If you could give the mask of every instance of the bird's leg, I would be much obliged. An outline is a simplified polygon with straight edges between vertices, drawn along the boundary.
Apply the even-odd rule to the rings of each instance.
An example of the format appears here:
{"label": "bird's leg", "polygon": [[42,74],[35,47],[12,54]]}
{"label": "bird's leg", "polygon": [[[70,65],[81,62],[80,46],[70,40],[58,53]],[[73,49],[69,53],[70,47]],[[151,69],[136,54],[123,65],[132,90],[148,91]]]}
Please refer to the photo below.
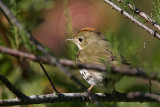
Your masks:
{"label": "bird's leg", "polygon": [[92,89],[94,85],[92,85],[86,90],[89,92],[91,92],[91,88]]}
{"label": "bird's leg", "polygon": [[[92,85],[86,90],[90,93],[92,88],[93,88],[94,85]],[[90,102],[92,103],[92,99],[89,95]]]}

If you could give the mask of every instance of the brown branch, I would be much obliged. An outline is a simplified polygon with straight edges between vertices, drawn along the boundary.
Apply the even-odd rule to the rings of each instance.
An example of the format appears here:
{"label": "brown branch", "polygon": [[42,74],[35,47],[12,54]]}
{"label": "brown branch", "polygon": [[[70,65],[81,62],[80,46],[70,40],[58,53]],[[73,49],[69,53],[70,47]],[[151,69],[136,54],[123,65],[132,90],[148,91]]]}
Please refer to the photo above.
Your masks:
{"label": "brown branch", "polygon": [[[35,104],[48,103],[65,102],[90,102],[90,99],[87,93],[63,93],[61,94],[55,94],[39,95],[35,95],[29,96],[29,99],[24,102],[22,101],[17,100],[19,99],[14,99],[0,100],[0,106],[5,106],[22,105]],[[109,93],[97,93],[91,94],[100,102],[142,102],[160,102],[160,95],[158,94],[151,93],[135,92],[131,92],[127,93],[117,93],[115,99],[115,94]]]}
{"label": "brown branch", "polygon": [[123,3],[127,4],[127,5],[134,13],[139,15],[140,16],[144,19],[151,24],[157,29],[160,31],[160,25],[148,15],[141,10],[137,7],[128,2],[125,2],[121,0]]}
{"label": "brown branch", "polygon": [[155,31],[151,29],[145,25],[143,24],[132,16],[128,13],[119,7],[115,4],[109,0],[104,0],[105,3],[109,4],[112,8],[116,10],[122,14],[133,22],[145,30],[153,36],[157,38],[158,39],[160,39],[160,35]]}
{"label": "brown branch", "polygon": [[8,89],[18,97],[18,102],[19,100],[22,101],[26,100],[30,97],[27,96],[16,88],[16,86],[15,88],[12,84],[7,78],[0,74],[0,81],[2,81]]}
{"label": "brown branch", "polygon": [[[148,74],[144,71],[140,69],[134,68],[132,68],[128,66],[116,66],[112,65],[110,66],[109,66],[112,73],[116,73],[122,75],[126,75],[130,76],[139,77],[147,79],[156,80],[160,82],[160,73],[154,72],[148,73]],[[15,50],[1,46],[0,47],[0,51],[2,54],[2,52],[13,56],[20,57],[25,59],[29,59],[33,61],[39,62],[47,64],[54,64],[52,63],[48,60],[49,59],[43,56],[35,56],[35,55],[24,52],[17,50]],[[71,60],[65,59],[60,59],[59,62],[60,63],[64,66],[66,66],[74,69],[81,68],[96,70],[100,72],[104,72],[108,70],[107,66],[98,65],[88,64],[84,64],[79,62],[75,62]]]}

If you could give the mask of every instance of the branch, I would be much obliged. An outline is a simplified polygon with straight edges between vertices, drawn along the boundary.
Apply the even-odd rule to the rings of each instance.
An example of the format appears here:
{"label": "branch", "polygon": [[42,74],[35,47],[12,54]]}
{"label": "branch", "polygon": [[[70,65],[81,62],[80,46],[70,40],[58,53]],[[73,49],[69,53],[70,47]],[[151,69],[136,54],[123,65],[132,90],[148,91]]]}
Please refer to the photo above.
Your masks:
{"label": "branch", "polygon": [[123,0],[120,0],[124,3],[127,4],[127,5],[134,13],[139,15],[140,16],[144,19],[151,24],[160,31],[160,25],[148,15],[141,10],[137,7],[128,2],[125,3]]}
{"label": "branch", "polygon": [[[64,102],[89,102],[91,101],[87,93],[64,93],[60,94],[55,94],[39,95],[35,95],[29,96],[29,99],[24,102],[17,99],[0,100],[0,106],[4,106],[21,105],[36,104],[47,103]],[[117,93],[115,99],[115,94],[109,93],[96,93],[94,94],[92,93],[97,100],[97,101],[104,102],[142,102],[160,102],[160,94],[149,93],[137,92],[131,92],[127,93]]]}
{"label": "branch", "polygon": [[9,90],[13,92],[11,93],[13,93],[18,97],[18,101],[21,100],[19,101],[23,101],[29,98],[29,97],[24,94],[11,84],[9,80],[2,75],[0,73],[0,81],[2,81]]}
{"label": "branch", "polygon": [[[66,66],[74,69],[81,68],[96,70],[100,72],[106,72],[110,67],[110,69],[112,73],[116,73],[122,75],[126,75],[130,76],[139,77],[147,79],[156,80],[160,82],[160,73],[155,72],[147,73],[144,71],[140,69],[134,68],[132,68],[128,66],[123,66],[121,67],[112,65],[110,66],[95,65],[91,64],[86,64],[78,62],[75,62],[71,60],[65,59],[60,59],[59,62],[61,64],[64,66]],[[29,59],[33,61],[39,62],[47,64],[53,64],[48,60],[49,59],[43,56],[35,56],[35,55],[24,52],[17,50],[15,50],[1,46],[0,47],[0,51],[1,53],[5,53],[13,56]]]}
{"label": "branch", "polygon": [[[105,101],[112,102],[160,102],[160,94],[150,93],[137,92],[121,93],[116,93],[116,97],[115,99],[115,94],[109,93],[94,93],[96,94],[90,93],[88,96],[88,93],[63,93],[55,94],[57,93],[45,95],[33,95],[28,97],[26,96],[14,87],[4,76],[0,75],[0,79],[9,89],[10,90],[17,95],[19,99],[20,98],[22,99],[20,100],[16,98],[17,99],[14,99],[0,100],[0,106],[6,106],[21,105],[36,104],[47,103],[64,102],[90,102],[91,100],[89,96],[92,96],[92,98],[96,99],[96,102],[107,102]],[[92,102],[95,102],[95,100],[92,100]]]}
{"label": "branch", "polygon": [[133,22],[145,30],[152,35],[152,36],[158,38],[156,39],[160,39],[160,35],[155,31],[154,31],[145,25],[143,24],[132,16],[128,13],[119,7],[115,4],[109,0],[104,0],[105,3],[109,4],[112,8],[116,10],[122,14]]}

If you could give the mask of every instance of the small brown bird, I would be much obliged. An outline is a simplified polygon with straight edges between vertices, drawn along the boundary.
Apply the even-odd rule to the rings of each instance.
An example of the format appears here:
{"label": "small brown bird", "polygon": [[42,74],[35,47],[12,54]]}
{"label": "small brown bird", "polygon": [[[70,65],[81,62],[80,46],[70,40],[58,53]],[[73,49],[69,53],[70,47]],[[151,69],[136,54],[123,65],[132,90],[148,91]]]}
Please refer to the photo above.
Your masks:
{"label": "small brown bird", "polygon": [[[79,50],[78,54],[77,52],[76,61],[78,61],[84,63],[97,64],[104,65],[108,65],[113,64],[119,66],[120,64],[117,60],[117,59],[121,59],[121,56],[119,55],[114,55],[114,53],[109,41],[107,41],[101,33],[97,32],[94,28],[89,27],[87,28],[83,28],[77,36],[76,36],[72,39],[66,39],[73,42],[78,46]],[[80,72],[84,79],[91,85],[88,89],[88,91],[91,91],[92,87],[95,86],[113,86],[113,90],[115,91],[114,84],[121,79],[122,76],[114,74],[111,74],[109,70],[105,72],[101,72],[94,70],[81,69]]]}

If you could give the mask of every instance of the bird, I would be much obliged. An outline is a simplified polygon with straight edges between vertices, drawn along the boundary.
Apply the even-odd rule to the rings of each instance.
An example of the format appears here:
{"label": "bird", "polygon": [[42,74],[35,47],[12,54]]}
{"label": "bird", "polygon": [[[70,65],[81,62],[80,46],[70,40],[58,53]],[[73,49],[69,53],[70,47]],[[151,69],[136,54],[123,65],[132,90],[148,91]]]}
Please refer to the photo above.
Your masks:
{"label": "bird", "polygon": [[[86,27],[82,29],[81,29],[79,33],[74,38],[65,40],[70,41],[76,44],[79,50],[77,53],[76,57],[76,61],[78,62],[91,64],[106,65],[112,65],[119,66],[122,64],[119,62],[125,63],[123,64],[128,64],[123,57],[119,54],[115,54],[114,50],[112,47],[110,42],[106,39],[104,35],[99,32],[94,28],[90,27]],[[119,81],[122,77],[122,75],[114,74],[112,74],[109,70],[105,72],[101,72],[94,70],[84,69],[80,69],[80,73],[85,80],[90,84],[90,87],[88,89],[89,93],[94,86],[103,87],[108,87],[112,86],[113,87],[113,91],[117,91],[115,89],[115,83]],[[117,59],[120,59],[120,61],[119,60]]]}

